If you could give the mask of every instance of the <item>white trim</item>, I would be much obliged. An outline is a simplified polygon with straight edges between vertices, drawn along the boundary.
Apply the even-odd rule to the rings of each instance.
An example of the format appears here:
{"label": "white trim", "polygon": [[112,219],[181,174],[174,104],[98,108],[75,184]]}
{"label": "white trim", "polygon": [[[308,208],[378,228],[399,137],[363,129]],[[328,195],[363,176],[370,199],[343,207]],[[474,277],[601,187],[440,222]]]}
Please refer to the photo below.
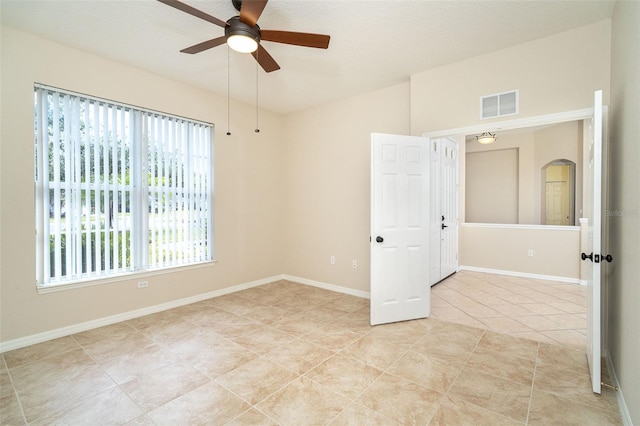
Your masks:
{"label": "white trim", "polygon": [[633,426],[633,424],[630,413],[617,377],[615,370],[611,361],[611,357],[608,348],[605,352],[605,356],[606,362],[610,377],[613,381],[612,385],[618,388],[616,393],[619,410],[624,426]]}
{"label": "white trim", "polygon": [[461,224],[462,227],[475,228],[491,228],[514,229],[524,229],[547,230],[577,231],[581,231],[579,226],[568,226],[546,225],[513,224],[506,224],[484,223],[468,223],[466,222]]}
{"label": "white trim", "polygon": [[582,284],[581,280],[577,278],[554,276],[521,272],[495,269],[485,268],[470,266],[465,266],[463,265],[459,267],[459,271],[469,271],[487,273],[499,275],[513,276],[516,277],[545,280],[576,284]]}
{"label": "white trim", "polygon": [[353,296],[363,298],[370,299],[370,293],[368,292],[356,290],[345,287],[335,285],[299,277],[284,274],[283,279],[294,282],[320,288]]}
{"label": "white trim", "polygon": [[424,133],[422,136],[431,138],[438,137],[446,137],[454,135],[466,135],[490,131],[492,132],[501,130],[514,129],[572,121],[582,120],[590,118],[593,113],[593,108],[576,110],[539,116],[503,121],[492,123],[485,123],[464,127]]}
{"label": "white trim", "polygon": [[275,276],[233,286],[185,298],[175,300],[161,304],[122,313],[52,330],[4,342],[0,342],[0,353],[16,349],[81,332],[113,324],[170,309],[244,290],[284,279],[283,275]]}

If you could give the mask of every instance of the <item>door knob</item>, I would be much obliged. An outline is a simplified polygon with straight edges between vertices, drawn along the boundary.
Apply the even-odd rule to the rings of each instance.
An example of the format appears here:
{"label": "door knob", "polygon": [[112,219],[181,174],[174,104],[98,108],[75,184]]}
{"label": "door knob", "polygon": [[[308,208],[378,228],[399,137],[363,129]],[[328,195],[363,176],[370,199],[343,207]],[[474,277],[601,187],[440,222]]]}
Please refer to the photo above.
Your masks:
{"label": "door knob", "polygon": [[444,229],[448,227],[447,225],[442,224],[441,227],[441,229]]}
{"label": "door knob", "polygon": [[376,237],[376,242],[378,243],[382,243],[384,241],[383,237],[379,236]]}
{"label": "door knob", "polygon": [[584,253],[581,253],[581,258],[583,261],[587,259],[593,261],[593,253],[592,253],[588,255]]}

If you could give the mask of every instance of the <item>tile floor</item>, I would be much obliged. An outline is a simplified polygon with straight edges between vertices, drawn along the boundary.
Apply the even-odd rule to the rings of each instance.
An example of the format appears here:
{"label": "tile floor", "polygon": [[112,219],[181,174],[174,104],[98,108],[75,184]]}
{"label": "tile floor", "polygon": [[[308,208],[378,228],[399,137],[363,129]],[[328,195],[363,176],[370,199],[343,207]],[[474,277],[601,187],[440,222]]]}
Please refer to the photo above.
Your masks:
{"label": "tile floor", "polygon": [[547,343],[558,344],[575,349],[584,349],[586,344],[587,287],[581,285],[550,281],[522,278],[466,271],[455,274],[433,287],[432,296],[432,316],[439,319],[472,326]]}
{"label": "tile floor", "polygon": [[[122,425],[241,425],[246,424],[319,425],[360,425],[559,424],[594,425],[621,424],[615,393],[606,389],[600,397],[591,392],[584,352],[566,346],[512,336],[481,328],[434,318],[370,327],[368,300],[284,281],[278,282],[4,353],[0,370],[0,420],[3,425]],[[464,273],[433,290],[439,299],[453,301],[446,293],[468,278],[480,279],[474,273]],[[494,308],[490,299],[485,299],[482,306]],[[532,305],[542,301],[530,298]]]}

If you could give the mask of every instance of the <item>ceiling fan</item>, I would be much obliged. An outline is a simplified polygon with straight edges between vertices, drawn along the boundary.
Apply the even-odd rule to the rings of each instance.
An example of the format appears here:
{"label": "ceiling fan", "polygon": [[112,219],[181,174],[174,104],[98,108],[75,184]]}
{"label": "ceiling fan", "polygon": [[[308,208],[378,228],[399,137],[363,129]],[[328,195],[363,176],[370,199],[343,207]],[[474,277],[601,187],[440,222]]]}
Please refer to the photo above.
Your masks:
{"label": "ceiling fan", "polygon": [[280,69],[279,65],[260,43],[262,41],[268,41],[308,47],[327,49],[329,44],[330,35],[271,30],[263,30],[258,26],[257,21],[269,0],[231,0],[234,6],[241,14],[231,18],[225,22],[177,0],[158,0],[160,2],[224,28],[225,35],[191,46],[180,51],[184,53],[195,54],[221,45],[226,42],[230,48],[243,53],[251,53],[263,69],[268,73]]}

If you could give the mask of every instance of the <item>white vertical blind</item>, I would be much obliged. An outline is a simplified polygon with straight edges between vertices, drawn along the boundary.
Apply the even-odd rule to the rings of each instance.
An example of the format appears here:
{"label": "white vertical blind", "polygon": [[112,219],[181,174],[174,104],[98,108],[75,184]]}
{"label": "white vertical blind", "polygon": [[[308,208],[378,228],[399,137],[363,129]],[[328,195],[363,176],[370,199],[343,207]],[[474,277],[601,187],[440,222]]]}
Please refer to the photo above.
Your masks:
{"label": "white vertical blind", "polygon": [[211,125],[183,119],[42,86],[35,86],[35,158],[37,261],[37,280],[39,285],[53,285],[143,270],[163,268],[211,260],[213,256],[213,129]]}

